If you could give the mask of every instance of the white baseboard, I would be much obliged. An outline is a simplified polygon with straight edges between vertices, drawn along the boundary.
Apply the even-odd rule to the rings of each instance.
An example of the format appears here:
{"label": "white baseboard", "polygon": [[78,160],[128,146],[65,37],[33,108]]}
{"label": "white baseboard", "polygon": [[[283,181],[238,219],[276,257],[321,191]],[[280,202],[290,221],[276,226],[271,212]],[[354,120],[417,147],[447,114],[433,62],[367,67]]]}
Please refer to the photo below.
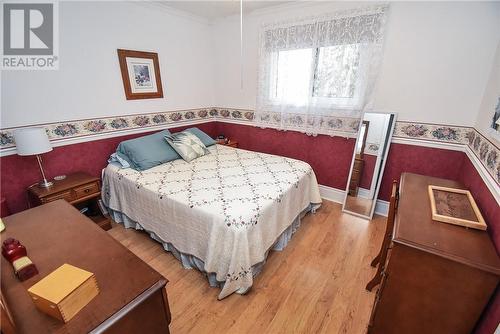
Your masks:
{"label": "white baseboard", "polygon": [[324,199],[332,201],[341,204],[343,204],[344,201],[345,191],[323,185],[319,185],[320,193],[321,197]]}
{"label": "white baseboard", "polygon": [[[321,198],[328,200],[341,204],[343,204],[345,195],[345,191],[341,190],[331,187],[323,185],[319,185],[320,192]],[[382,200],[378,199],[376,205],[375,210],[375,214],[383,216],[387,216],[389,206],[389,202]]]}
{"label": "white baseboard", "polygon": [[387,217],[388,213],[389,206],[389,202],[382,200],[378,199],[376,205],[375,210],[375,214],[381,215],[382,216]]}

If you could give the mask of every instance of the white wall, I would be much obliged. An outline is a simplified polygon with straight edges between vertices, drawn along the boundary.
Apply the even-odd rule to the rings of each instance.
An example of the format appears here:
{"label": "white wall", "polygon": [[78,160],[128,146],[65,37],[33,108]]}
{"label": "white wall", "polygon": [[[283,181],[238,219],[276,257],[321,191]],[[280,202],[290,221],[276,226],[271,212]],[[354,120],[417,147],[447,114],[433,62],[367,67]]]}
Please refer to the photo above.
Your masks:
{"label": "white wall", "polygon": [[[124,2],[60,2],[60,69],[56,71],[3,71],[1,81],[1,128],[48,122],[179,109],[214,106],[213,77],[213,45],[210,27],[207,23],[176,15],[149,5],[141,5]],[[117,56],[116,48],[158,52],[164,93],[164,99],[136,100],[126,101]]]}
{"label": "white wall", "polygon": [[[474,126],[485,87],[488,80],[495,51],[500,35],[500,3],[422,2],[398,2],[391,5],[387,29],[384,59],[374,102],[374,108],[378,110],[394,111],[398,113],[398,120],[419,121]],[[310,5],[299,4],[248,15],[244,21],[244,87],[240,90],[239,20],[234,17],[218,21],[214,26],[215,45],[216,105],[225,107],[255,108],[258,64],[258,29],[263,22],[273,22],[291,18],[325,13],[348,7],[357,7],[367,5],[362,3],[335,2]]]}
{"label": "white wall", "polygon": [[500,144],[500,133],[497,135],[493,135],[494,130],[490,130],[493,115],[500,98],[500,42],[498,45],[495,59],[487,86],[483,96],[482,102],[479,111],[476,122],[476,129],[489,138],[495,140]]}
{"label": "white wall", "polygon": [[[212,25],[148,5],[123,2],[60,2],[60,71],[3,71],[1,78],[0,128],[48,122],[127,114],[215,106],[255,109],[258,62],[258,31],[261,23],[324,13],[346,8],[363,6],[367,3],[339,2],[305,4],[300,2],[277,9],[260,10],[246,16],[244,23],[244,87],[240,90],[239,18],[235,17],[219,20]],[[484,92],[489,81],[496,48],[500,39],[500,3],[424,2],[397,2],[391,4],[384,59],[374,105],[376,110],[398,111],[398,120],[408,120],[474,126],[477,118],[480,124],[485,124],[482,117],[478,118],[478,110],[487,110],[489,101]],[[158,52],[165,98],[160,99],[126,101],[116,53],[116,48],[122,48]]]}
{"label": "white wall", "polygon": [[387,114],[365,113],[363,120],[370,122],[366,139],[366,143],[371,143],[382,144],[384,139],[386,138],[387,128]]}

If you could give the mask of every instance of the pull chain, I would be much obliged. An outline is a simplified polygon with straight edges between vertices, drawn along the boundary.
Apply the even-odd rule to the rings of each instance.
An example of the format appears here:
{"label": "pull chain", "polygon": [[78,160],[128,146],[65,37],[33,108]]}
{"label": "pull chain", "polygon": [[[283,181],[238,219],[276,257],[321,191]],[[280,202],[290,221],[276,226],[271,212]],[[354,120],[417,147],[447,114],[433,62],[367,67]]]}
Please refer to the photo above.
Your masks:
{"label": "pull chain", "polygon": [[243,90],[243,0],[240,0],[240,89]]}

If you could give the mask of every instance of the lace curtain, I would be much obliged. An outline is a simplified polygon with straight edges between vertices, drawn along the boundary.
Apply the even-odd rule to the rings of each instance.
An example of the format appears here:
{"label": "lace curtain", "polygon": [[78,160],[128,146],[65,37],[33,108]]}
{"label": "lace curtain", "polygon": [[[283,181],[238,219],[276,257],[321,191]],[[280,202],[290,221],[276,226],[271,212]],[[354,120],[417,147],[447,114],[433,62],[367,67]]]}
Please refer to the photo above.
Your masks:
{"label": "lace curtain", "polygon": [[296,20],[263,26],[260,38],[260,55],[257,106],[254,119],[257,126],[296,130],[312,134],[329,134],[356,135],[363,111],[368,108],[374,88],[381,61],[384,30],[388,6],[376,6],[367,8],[340,12],[326,16]]}

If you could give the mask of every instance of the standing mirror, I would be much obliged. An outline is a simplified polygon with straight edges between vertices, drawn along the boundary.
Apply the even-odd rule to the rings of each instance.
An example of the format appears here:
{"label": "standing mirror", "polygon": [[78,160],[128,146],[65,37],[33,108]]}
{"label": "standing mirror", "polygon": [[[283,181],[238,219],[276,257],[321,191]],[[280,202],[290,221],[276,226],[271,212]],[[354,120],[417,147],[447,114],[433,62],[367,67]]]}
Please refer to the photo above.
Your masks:
{"label": "standing mirror", "polygon": [[372,218],[375,208],[389,148],[395,123],[395,113],[390,113],[366,112],[363,117],[356,142],[347,186],[345,196],[343,207],[343,211],[349,213],[368,219]]}

